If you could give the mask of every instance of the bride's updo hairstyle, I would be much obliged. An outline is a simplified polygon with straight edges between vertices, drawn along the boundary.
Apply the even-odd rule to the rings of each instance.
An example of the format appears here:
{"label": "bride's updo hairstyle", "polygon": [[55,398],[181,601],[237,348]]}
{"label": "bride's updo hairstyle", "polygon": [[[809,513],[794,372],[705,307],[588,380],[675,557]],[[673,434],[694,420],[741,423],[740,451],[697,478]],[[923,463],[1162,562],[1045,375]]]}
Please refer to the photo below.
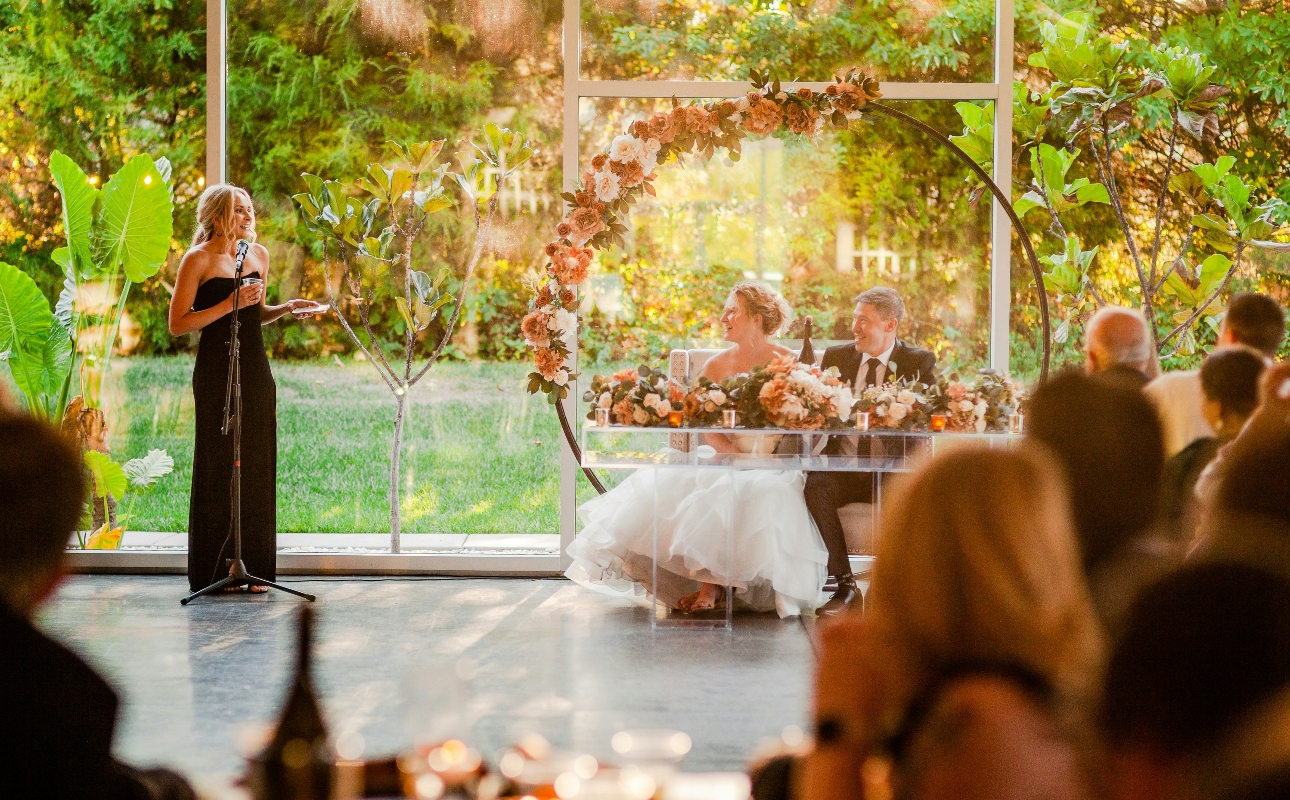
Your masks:
{"label": "bride's updo hairstyle", "polygon": [[735,284],[730,293],[738,298],[746,314],[750,317],[760,314],[762,318],[762,329],[767,336],[774,336],[786,327],[791,317],[791,308],[781,294],[765,283],[757,281],[746,281]]}
{"label": "bride's updo hairstyle", "polygon": [[199,199],[196,212],[196,225],[191,246],[195,247],[212,239],[215,235],[217,228],[228,231],[233,229],[235,220],[235,207],[236,199],[239,194],[243,196],[251,212],[252,223],[249,231],[242,238],[254,242],[256,238],[254,210],[248,191],[231,184],[214,184],[204,190]]}

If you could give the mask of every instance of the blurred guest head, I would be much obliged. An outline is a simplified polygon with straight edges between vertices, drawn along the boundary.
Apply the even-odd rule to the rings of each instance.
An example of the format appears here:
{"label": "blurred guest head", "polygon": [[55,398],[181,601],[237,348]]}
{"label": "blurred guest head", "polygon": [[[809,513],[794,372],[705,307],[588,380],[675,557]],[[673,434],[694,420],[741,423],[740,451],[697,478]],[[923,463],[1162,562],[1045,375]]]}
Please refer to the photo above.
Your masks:
{"label": "blurred guest head", "polygon": [[1249,347],[1237,346],[1217,350],[1205,359],[1200,370],[1202,390],[1202,414],[1218,436],[1235,436],[1258,405],[1259,380],[1265,367],[1265,360],[1261,353]]}
{"label": "blurred guest head", "polygon": [[1147,321],[1140,311],[1121,307],[1108,306],[1097,311],[1087,324],[1085,339],[1085,370],[1091,375],[1109,373],[1108,378],[1122,376],[1125,381],[1134,381],[1133,373],[1140,375],[1136,388],[1140,388],[1156,370],[1152,349],[1152,339]]}
{"label": "blurred guest head", "polygon": [[1055,456],[1066,477],[1085,569],[1091,571],[1132,537],[1148,528],[1157,519],[1164,454],[1160,423],[1152,406],[1139,392],[1093,380],[1069,370],[1050,380],[1035,392],[1027,421],[1029,437],[1044,444]]}
{"label": "blurred guest head", "polygon": [[8,414],[16,414],[20,412],[19,408],[13,400],[4,384],[0,382],[0,416]]}
{"label": "blurred guest head", "polygon": [[1197,797],[1198,770],[1207,754],[1230,734],[1245,715],[1290,682],[1290,581],[1265,571],[1239,564],[1197,564],[1181,569],[1143,592],[1130,610],[1126,628],[1111,657],[1105,680],[1101,721],[1110,756],[1110,785],[1113,797],[1136,800]]}
{"label": "blurred guest head", "polygon": [[61,576],[64,550],[82,515],[86,491],[83,463],[77,451],[55,430],[34,418],[14,415],[0,417],[0,551],[5,555],[0,561],[0,600],[14,612],[26,617],[52,591]]}
{"label": "blurred guest head", "polygon": [[1192,555],[1196,560],[1243,563],[1271,570],[1290,579],[1290,428],[1282,428],[1236,449],[1223,465],[1221,482],[1201,527],[1200,544]]}
{"label": "blurred guest head", "polygon": [[1016,665],[1038,675],[1063,694],[1080,694],[1088,689],[1100,657],[1100,634],[1083,577],[1064,489],[1057,469],[1043,452],[1028,447],[1009,450],[964,449],[933,459],[897,488],[884,510],[868,615],[911,687],[957,663],[986,662]]}
{"label": "blurred guest head", "polygon": [[1218,337],[1218,345],[1239,344],[1253,348],[1269,358],[1275,357],[1285,334],[1286,321],[1284,311],[1272,297],[1258,293],[1240,293],[1231,296]]}

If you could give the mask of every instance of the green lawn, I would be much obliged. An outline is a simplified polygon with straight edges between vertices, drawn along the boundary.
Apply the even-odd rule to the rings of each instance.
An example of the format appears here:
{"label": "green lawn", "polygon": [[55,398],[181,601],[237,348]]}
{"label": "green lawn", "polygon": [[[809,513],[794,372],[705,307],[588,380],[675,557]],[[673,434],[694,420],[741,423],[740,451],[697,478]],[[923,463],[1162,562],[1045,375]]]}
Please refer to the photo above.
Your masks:
{"label": "green lawn", "polygon": [[[543,397],[530,396],[523,390],[527,364],[447,363],[439,365],[412,391],[412,411],[406,427],[402,466],[404,531],[440,533],[554,533],[558,531],[558,419]],[[278,391],[278,528],[284,532],[388,532],[387,474],[394,409],[390,394],[369,365],[361,362],[334,359],[316,362],[273,362]],[[118,358],[105,398],[114,460],[122,461],[164,447],[176,461],[176,471],[125,509],[133,513],[127,524],[131,530],[186,531],[193,437],[192,357]]]}

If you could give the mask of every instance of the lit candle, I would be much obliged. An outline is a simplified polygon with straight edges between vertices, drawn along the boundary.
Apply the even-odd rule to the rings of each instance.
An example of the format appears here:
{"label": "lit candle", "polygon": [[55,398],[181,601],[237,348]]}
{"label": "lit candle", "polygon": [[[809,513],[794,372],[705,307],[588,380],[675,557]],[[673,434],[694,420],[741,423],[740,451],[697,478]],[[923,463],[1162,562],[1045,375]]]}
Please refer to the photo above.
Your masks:
{"label": "lit candle", "polygon": [[734,429],[737,425],[737,411],[734,409],[724,409],[722,412],[722,421],[725,428]]}
{"label": "lit candle", "polygon": [[1010,433],[1015,434],[1021,434],[1023,431],[1023,415],[1018,412],[1013,412],[1008,417],[1008,428]]}
{"label": "lit candle", "polygon": [[870,426],[871,412],[866,411],[856,412],[856,419],[855,426],[858,431],[866,431],[870,430]]}
{"label": "lit candle", "polygon": [[939,413],[930,415],[930,424],[932,432],[942,432],[945,430],[947,423],[947,415]]}
{"label": "lit candle", "polygon": [[682,422],[682,411],[673,411],[668,414],[668,422],[671,427],[680,427]]}
{"label": "lit candle", "polygon": [[601,408],[597,407],[595,411],[595,422],[598,427],[606,427],[610,425],[610,408]]}

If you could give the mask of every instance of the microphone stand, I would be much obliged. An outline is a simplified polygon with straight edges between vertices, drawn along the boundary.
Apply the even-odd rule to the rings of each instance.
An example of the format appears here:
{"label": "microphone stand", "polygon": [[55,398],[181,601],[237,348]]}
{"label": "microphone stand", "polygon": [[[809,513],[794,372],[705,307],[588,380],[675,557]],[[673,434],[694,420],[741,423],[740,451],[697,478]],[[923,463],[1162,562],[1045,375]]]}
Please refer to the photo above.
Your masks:
{"label": "microphone stand", "polygon": [[246,569],[242,556],[241,513],[241,459],[242,403],[240,364],[240,322],[239,318],[243,263],[250,244],[243,240],[238,242],[235,269],[234,305],[232,314],[228,380],[226,386],[226,399],[222,434],[227,436],[231,429],[233,437],[233,466],[231,496],[231,525],[234,550],[228,576],[181,599],[182,606],[199,597],[221,591],[226,587],[263,586],[298,596],[312,602],[316,597],[252,575]]}

